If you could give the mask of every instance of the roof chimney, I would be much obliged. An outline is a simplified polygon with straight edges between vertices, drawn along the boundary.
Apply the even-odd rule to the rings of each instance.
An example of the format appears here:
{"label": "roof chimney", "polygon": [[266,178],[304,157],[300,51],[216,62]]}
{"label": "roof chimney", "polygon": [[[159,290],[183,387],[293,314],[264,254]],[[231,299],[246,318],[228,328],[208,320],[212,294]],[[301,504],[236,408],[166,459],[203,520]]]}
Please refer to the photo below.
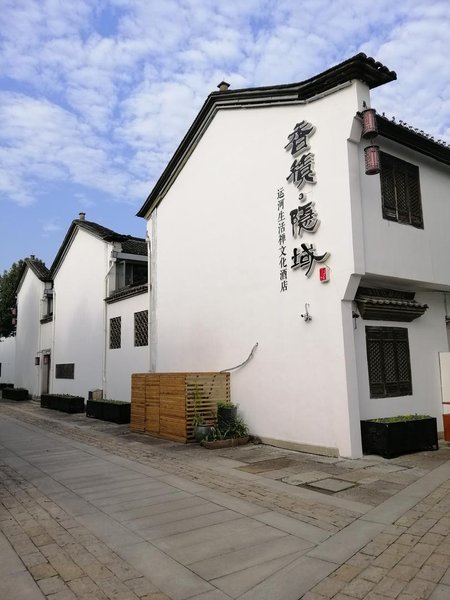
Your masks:
{"label": "roof chimney", "polygon": [[224,81],[223,81],[219,83],[217,87],[218,87],[220,92],[224,92],[229,90],[230,84]]}
{"label": "roof chimney", "polygon": [[86,213],[82,212],[80,212],[79,215],[79,220],[81,221],[85,221],[85,219]]}
{"label": "roof chimney", "polygon": [[31,253],[30,258],[30,259],[35,260],[35,255],[32,255]]}

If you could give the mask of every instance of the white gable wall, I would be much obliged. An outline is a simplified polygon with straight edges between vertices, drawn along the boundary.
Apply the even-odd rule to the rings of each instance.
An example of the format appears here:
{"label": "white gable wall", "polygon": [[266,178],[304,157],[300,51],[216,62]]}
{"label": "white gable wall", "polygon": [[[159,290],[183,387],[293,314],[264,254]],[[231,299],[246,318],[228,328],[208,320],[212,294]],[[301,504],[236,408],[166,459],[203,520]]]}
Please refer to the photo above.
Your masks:
{"label": "white gable wall", "polygon": [[9,337],[7,338],[0,338],[0,362],[1,366],[0,383],[15,383],[15,361],[16,337]]}
{"label": "white gable wall", "polygon": [[[54,347],[52,361],[52,392],[80,395],[87,398],[89,389],[102,389],[104,348],[105,308],[103,300],[105,296],[105,277],[108,271],[111,246],[79,228],[54,278]],[[55,379],[55,364],[75,363],[75,379]]]}
{"label": "white gable wall", "polygon": [[[131,401],[131,373],[146,372],[149,368],[149,351],[148,346],[135,347],[134,342],[134,314],[141,311],[148,310],[149,304],[148,294],[144,293],[107,305],[108,324],[107,333],[107,384],[104,390],[105,397],[112,399],[126,401]],[[121,316],[121,347],[117,349],[109,349],[110,331],[110,319]]]}
{"label": "white gable wall", "polygon": [[[232,400],[237,402],[253,433],[264,438],[302,445],[338,448],[342,455],[359,455],[360,448],[349,428],[349,410],[359,420],[357,397],[350,400],[346,372],[341,301],[354,268],[352,223],[350,208],[349,155],[347,143],[356,111],[361,108],[358,95],[367,96],[367,88],[361,84],[353,85],[315,102],[302,105],[219,111],[149,223],[155,266],[153,270],[155,329],[156,339],[151,361],[157,371],[205,371],[231,368],[245,360],[256,341],[259,345],[252,362],[232,374]],[[316,126],[317,131],[310,139],[311,150],[315,155],[316,186],[307,184],[303,190],[315,204],[322,224],[315,234],[306,233],[295,241],[291,234],[289,212],[298,206],[298,189],[286,180],[294,159],[284,148],[295,125],[304,119]],[[288,291],[280,293],[277,190],[284,187],[288,260],[290,267],[293,248],[303,242],[316,244],[317,253],[330,251],[331,282],[324,284],[319,283],[318,264],[309,280],[304,271],[288,269]],[[305,323],[299,314],[304,312],[307,302],[313,321]],[[351,326],[351,320],[344,314],[345,327]]]}
{"label": "white gable wall", "polygon": [[26,388],[33,395],[39,395],[39,367],[34,363],[40,346],[40,337],[41,299],[43,295],[44,285],[28,266],[26,268],[22,283],[17,295],[17,313],[16,346],[15,386]]}

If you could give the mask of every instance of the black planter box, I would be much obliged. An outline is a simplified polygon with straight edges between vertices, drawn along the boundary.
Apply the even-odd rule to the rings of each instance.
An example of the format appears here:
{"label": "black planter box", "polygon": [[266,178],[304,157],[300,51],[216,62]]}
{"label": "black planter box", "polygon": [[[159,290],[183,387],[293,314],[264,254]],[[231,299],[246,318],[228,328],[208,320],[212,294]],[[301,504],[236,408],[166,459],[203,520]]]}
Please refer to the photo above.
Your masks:
{"label": "black planter box", "polygon": [[7,399],[18,401],[22,401],[29,400],[29,393],[27,389],[21,388],[4,388],[2,391],[2,398]]}
{"label": "black planter box", "polygon": [[53,394],[41,394],[41,408],[46,408],[68,413],[72,414],[77,413],[83,413],[85,409],[84,404],[84,397]]}
{"label": "black planter box", "polygon": [[10,383],[0,383],[0,390],[2,390],[6,388],[14,388],[14,384]]}
{"label": "black planter box", "polygon": [[438,446],[437,425],[436,418],[428,417],[430,418],[402,421],[390,422],[377,422],[373,420],[369,420],[361,421],[361,429],[363,453],[380,455],[386,458],[393,458],[403,454],[426,450],[437,450]]}
{"label": "black planter box", "polygon": [[227,429],[232,422],[236,419],[237,413],[237,406],[217,406],[217,424],[219,429]]}
{"label": "black planter box", "polygon": [[104,401],[88,400],[86,406],[86,416],[89,417],[111,422],[118,424],[125,424],[130,423],[130,412],[131,404],[127,402],[110,402]]}

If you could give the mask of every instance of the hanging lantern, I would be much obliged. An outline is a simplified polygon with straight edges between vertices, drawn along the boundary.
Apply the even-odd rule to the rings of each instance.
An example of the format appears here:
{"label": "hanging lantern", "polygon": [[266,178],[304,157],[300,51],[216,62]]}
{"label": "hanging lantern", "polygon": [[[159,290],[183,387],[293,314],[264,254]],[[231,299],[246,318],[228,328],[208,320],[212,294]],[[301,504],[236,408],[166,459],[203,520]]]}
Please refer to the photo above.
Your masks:
{"label": "hanging lantern", "polygon": [[375,109],[367,109],[362,112],[362,127],[363,125],[362,136],[364,138],[369,138],[374,137],[378,135],[376,116],[376,112]]}
{"label": "hanging lantern", "polygon": [[49,363],[49,355],[44,355],[43,358],[43,363],[44,365],[48,365]]}
{"label": "hanging lantern", "polygon": [[365,157],[365,175],[374,175],[380,173],[380,167],[379,146],[375,145],[371,145],[364,149]]}

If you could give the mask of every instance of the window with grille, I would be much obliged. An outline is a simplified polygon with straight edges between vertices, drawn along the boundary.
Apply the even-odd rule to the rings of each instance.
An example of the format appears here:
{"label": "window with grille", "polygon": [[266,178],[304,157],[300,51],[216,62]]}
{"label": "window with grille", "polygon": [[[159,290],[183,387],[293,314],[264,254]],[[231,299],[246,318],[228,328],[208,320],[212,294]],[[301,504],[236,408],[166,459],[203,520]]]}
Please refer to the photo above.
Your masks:
{"label": "window with grille", "polygon": [[121,348],[121,316],[115,317],[110,319],[110,334],[109,349],[117,349]]}
{"label": "window with grille", "polygon": [[381,189],[383,213],[383,218],[401,223],[409,224],[415,227],[424,229],[419,176],[419,169],[417,166],[380,151],[381,179]]}
{"label": "window with grille", "polygon": [[379,398],[412,395],[412,385],[410,359],[408,333],[408,329],[396,327],[366,327],[366,340],[369,378],[370,398]]}
{"label": "window with grille", "polygon": [[146,310],[134,313],[134,340],[135,338],[134,346],[148,346],[148,311]]}

